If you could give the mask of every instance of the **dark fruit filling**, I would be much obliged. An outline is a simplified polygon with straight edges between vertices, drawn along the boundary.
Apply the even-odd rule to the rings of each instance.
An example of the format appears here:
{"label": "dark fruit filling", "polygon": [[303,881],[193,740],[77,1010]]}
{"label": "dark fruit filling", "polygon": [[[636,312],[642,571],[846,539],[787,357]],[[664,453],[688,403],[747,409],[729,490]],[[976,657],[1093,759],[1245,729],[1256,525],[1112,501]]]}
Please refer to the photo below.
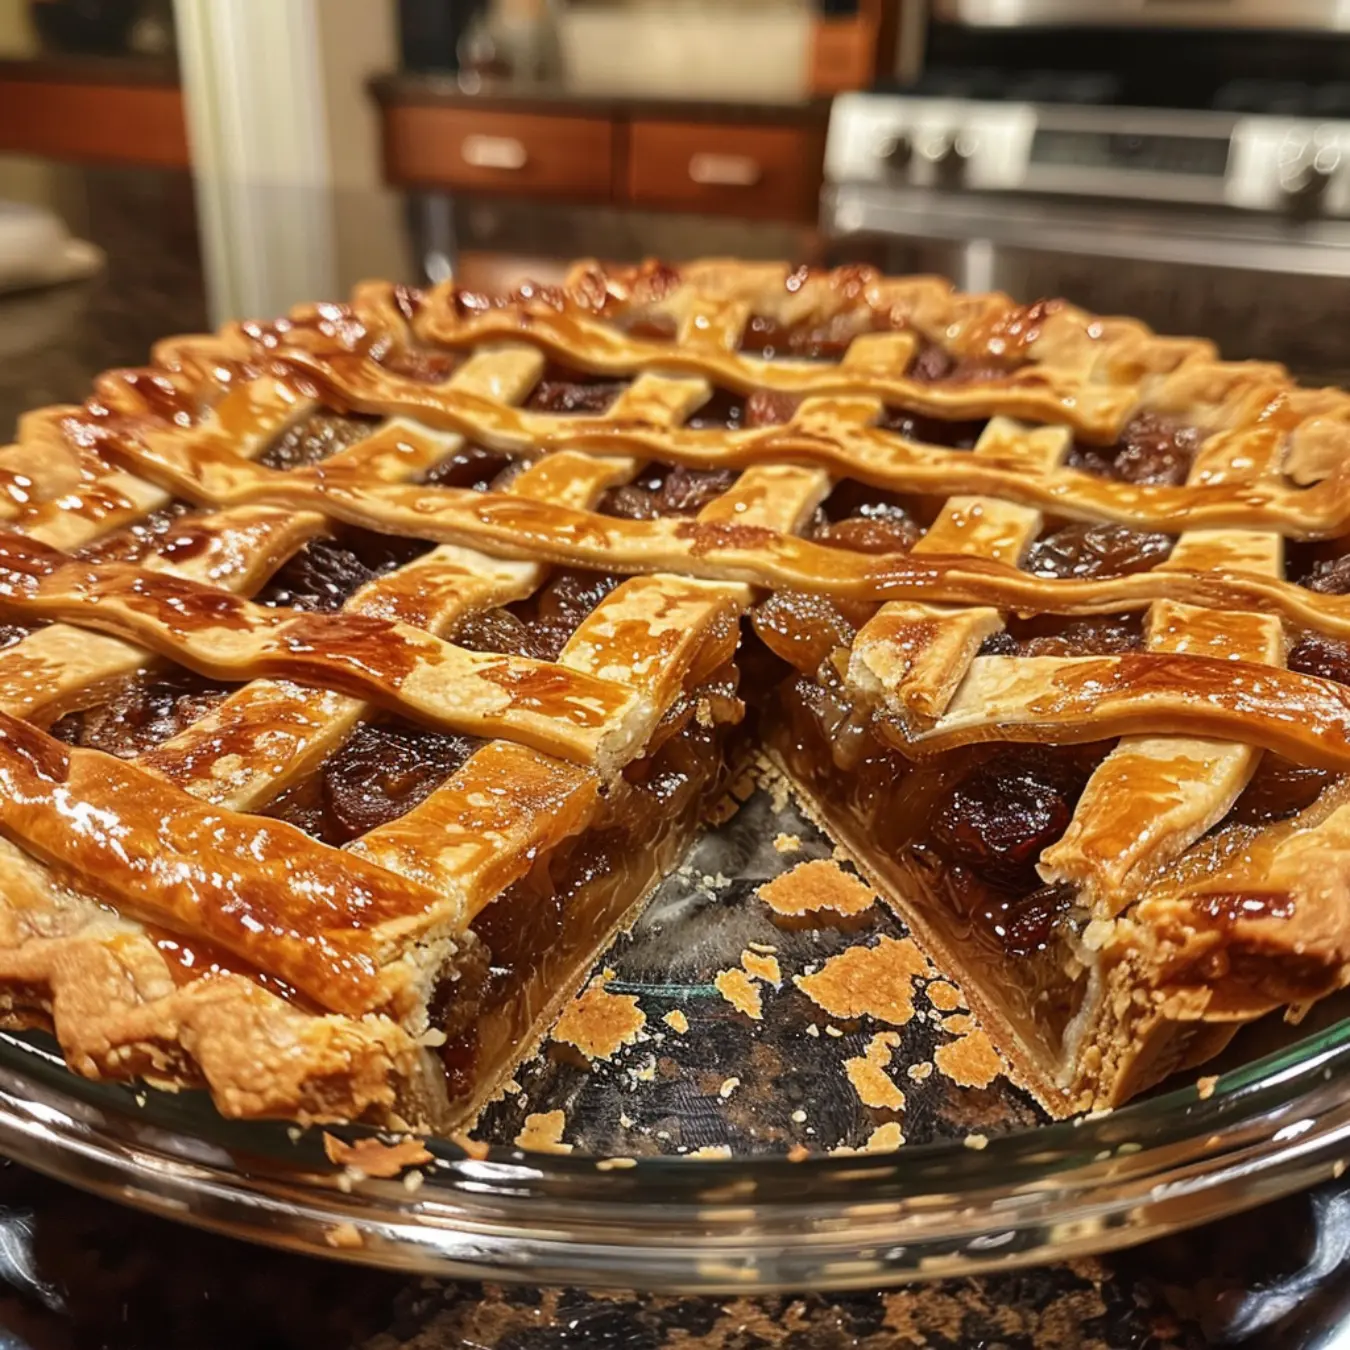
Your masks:
{"label": "dark fruit filling", "polygon": [[677,465],[669,468],[653,464],[644,470],[633,482],[607,490],[596,509],[605,515],[634,520],[650,520],[668,516],[692,516],[731,488],[740,474],[736,469],[699,470]]}
{"label": "dark fruit filling", "polygon": [[383,368],[393,374],[423,383],[439,384],[448,380],[460,364],[460,357],[455,353],[412,344],[408,344],[398,349],[392,349],[380,354],[379,363]]}
{"label": "dark fruit filling", "polygon": [[1042,852],[1062,836],[1100,753],[1085,753],[1082,747],[1018,746],[1000,750],[968,774],[937,804],[931,824],[932,839],[951,860],[960,864],[991,885],[1005,890],[1024,891],[1037,887],[1036,864]]}
{"label": "dark fruit filling", "polygon": [[482,447],[469,445],[443,460],[426,472],[421,481],[426,484],[483,491],[500,487],[500,477],[514,468],[518,462],[511,456]]}
{"label": "dark fruit filling", "polygon": [[0,624],[0,650],[16,645],[35,630],[29,626],[14,624]]}
{"label": "dark fruit filling", "polygon": [[1350,553],[1334,558],[1321,560],[1313,564],[1307,572],[1298,578],[1300,584],[1309,589],[1318,593],[1338,595],[1350,594]]}
{"label": "dark fruit filling", "polygon": [[138,672],[121,682],[106,701],[96,707],[66,714],[50,727],[52,735],[74,746],[99,750],[129,760],[167,741],[216,707],[230,693],[228,689],[180,668],[161,670]]}
{"label": "dark fruit filling", "polygon": [[1225,822],[1252,825],[1265,824],[1289,818],[1312,805],[1323,789],[1335,780],[1335,775],[1329,771],[1301,765],[1268,752],[1262,756],[1256,771]]}
{"label": "dark fruit filling", "polygon": [[843,312],[824,324],[808,325],[785,325],[768,316],[752,316],[744,329],[740,343],[740,351],[757,354],[768,361],[780,356],[798,359],[838,361],[846,353],[856,337],[868,331],[889,331],[890,325],[886,317],[863,311]]}
{"label": "dark fruit filling", "polygon": [[1023,569],[1036,575],[1063,579],[1119,576],[1150,570],[1170,556],[1175,540],[1171,535],[1135,531],[1118,524],[1076,522],[1034,541],[1023,562]]}
{"label": "dark fruit filling", "polygon": [[1066,619],[1056,616],[1040,616],[1027,620],[1010,619],[1006,628],[986,639],[980,650],[980,655],[1023,657],[1048,656],[1063,657],[1109,655],[1142,649],[1144,641],[1142,611],[1123,614],[1077,619]]}
{"label": "dark fruit filling", "polygon": [[830,494],[808,532],[808,537],[818,542],[866,553],[907,552],[924,533],[897,494],[849,481],[841,484]]}
{"label": "dark fruit filling", "polygon": [[560,367],[550,366],[524,405],[530,410],[557,414],[596,415],[604,413],[628,386],[630,381],[599,378]]}
{"label": "dark fruit filling", "polygon": [[1112,446],[1092,446],[1076,442],[1065,462],[1067,466],[1100,476],[1134,484],[1178,486],[1184,484],[1203,438],[1199,430],[1156,413],[1144,412],[1136,415],[1125,427],[1119,440]]}
{"label": "dark fruit filling", "polygon": [[901,407],[887,406],[877,424],[879,428],[914,442],[954,449],[973,449],[987,425],[987,419],[967,420],[950,420],[914,412]]}
{"label": "dark fruit filling", "polygon": [[368,437],[382,419],[353,413],[341,414],[328,411],[318,411],[301,420],[280,435],[256,462],[266,467],[282,470],[290,470],[320,462]]}
{"label": "dark fruit filling", "polygon": [[1343,684],[1350,685],[1350,641],[1314,633],[1307,633],[1289,651],[1287,663],[1290,670]]}
{"label": "dark fruit filling", "polygon": [[338,847],[409,812],[466,762],[481,742],[471,737],[433,732],[402,721],[360,723],[340,749],[312,777],[283,793],[266,813],[294,825],[327,844]]}
{"label": "dark fruit filling", "polygon": [[516,655],[551,661],[557,660],[563,648],[582,621],[622,580],[613,575],[576,571],[560,571],[534,596],[508,608],[499,608],[466,617],[453,631],[452,641],[471,650]]}
{"label": "dark fruit filling", "polygon": [[757,636],[774,654],[804,674],[813,675],[833,653],[849,649],[860,627],[875,610],[875,606],[838,602],[824,596],[781,590],[770,595],[752,611],[752,622]]}
{"label": "dark fruit filling", "polygon": [[711,397],[686,419],[685,427],[695,430],[741,429],[746,423],[746,399],[739,394],[719,388],[712,393]]}
{"label": "dark fruit filling", "polygon": [[402,566],[425,553],[430,546],[421,541],[381,535],[352,527],[336,538],[319,538],[310,541],[281,568],[257,597],[258,602],[267,605],[313,611],[333,611],[339,609],[365,584]]}
{"label": "dark fruit filling", "polygon": [[987,358],[962,358],[954,356],[936,344],[924,344],[906,373],[909,379],[925,383],[983,383],[1006,379],[1016,367],[1000,364]]}
{"label": "dark fruit filling", "polygon": [[113,562],[138,563],[148,555],[159,550],[165,536],[186,515],[195,510],[188,502],[174,501],[125,528],[96,540],[75,551],[75,556],[97,563]]}

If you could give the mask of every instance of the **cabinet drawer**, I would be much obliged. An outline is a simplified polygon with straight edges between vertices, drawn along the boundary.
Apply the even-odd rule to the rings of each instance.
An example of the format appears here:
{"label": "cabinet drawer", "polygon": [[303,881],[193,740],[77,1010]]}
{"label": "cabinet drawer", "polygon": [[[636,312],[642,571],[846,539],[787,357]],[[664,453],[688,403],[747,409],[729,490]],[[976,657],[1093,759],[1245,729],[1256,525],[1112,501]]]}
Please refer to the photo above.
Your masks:
{"label": "cabinet drawer", "polygon": [[824,128],[637,121],[631,126],[628,162],[628,195],[633,204],[704,213],[812,222],[817,218],[824,152]]}
{"label": "cabinet drawer", "polygon": [[392,182],[607,201],[612,194],[614,145],[613,125],[606,119],[487,111],[412,105],[392,105],[385,110],[384,125],[386,175]]}

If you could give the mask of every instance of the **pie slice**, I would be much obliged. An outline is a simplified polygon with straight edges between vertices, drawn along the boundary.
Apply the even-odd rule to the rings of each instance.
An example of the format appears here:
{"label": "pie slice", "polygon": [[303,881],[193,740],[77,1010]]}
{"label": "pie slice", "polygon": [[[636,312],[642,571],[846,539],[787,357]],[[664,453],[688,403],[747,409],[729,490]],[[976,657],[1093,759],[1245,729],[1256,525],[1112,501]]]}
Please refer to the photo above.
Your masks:
{"label": "pie slice", "polygon": [[367,284],[350,301],[160,344],[149,368],[105,374],[87,404],[29,414],[0,464],[0,1013],[9,1025],[50,1027],[77,1073],[208,1087],[226,1115],[390,1122],[444,1130],[471,1115],[535,1044],[618,929],[679,860],[733,769],[760,747],[970,998],[1013,1068],[1053,1113],[1110,1105],[1215,1052],[1243,1021],[1335,991],[1350,971],[1350,564],[1336,541],[1350,533],[1350,397],[1296,388],[1278,366],[1221,363],[1208,343],[1158,338],[1135,322],[954,292],[942,281],[711,262],[612,270],[582,263],[561,289],[526,287],[508,298]]}

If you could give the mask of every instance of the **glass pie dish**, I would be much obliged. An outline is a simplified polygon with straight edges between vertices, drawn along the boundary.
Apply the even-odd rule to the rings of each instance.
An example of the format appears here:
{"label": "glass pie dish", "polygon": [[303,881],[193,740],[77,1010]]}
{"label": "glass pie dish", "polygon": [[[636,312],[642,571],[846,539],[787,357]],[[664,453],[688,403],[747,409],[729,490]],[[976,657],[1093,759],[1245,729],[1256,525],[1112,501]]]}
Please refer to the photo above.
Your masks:
{"label": "glass pie dish", "polygon": [[[674,1113],[642,1070],[649,1041],[632,1045],[615,1064],[584,1068],[552,1050],[516,1072],[531,1100],[508,1097],[488,1108],[472,1140],[426,1140],[428,1158],[400,1177],[364,1177],[328,1160],[334,1137],[355,1144],[375,1133],[357,1126],[303,1131],[280,1122],[227,1121],[203,1093],[140,1091],[72,1076],[45,1033],[8,1033],[0,1038],[0,1151],[45,1173],[152,1212],[277,1247],[452,1277],[694,1292],[864,1288],[1019,1265],[1035,1265],[1125,1246],[1198,1225],[1339,1175],[1350,1147],[1350,1022],[1329,999],[1299,1028],[1268,1020],[1242,1032],[1210,1078],[1178,1078],[1167,1089],[1116,1110],[1054,1123],[1035,1119],[1021,1091],[957,1091],[927,1110],[923,1092],[941,1076],[907,1083],[906,1128],[928,1136],[892,1151],[788,1159],[780,1141],[755,1144],[743,1121],[771,1117],[782,1077],[755,1081],[754,1056],[728,1037],[744,1021],[729,1011],[707,980],[718,965],[733,962],[768,908],[754,896],[775,856],[769,842],[779,832],[802,837],[802,849],[779,867],[829,846],[790,805],[758,792],[732,821],[705,835],[685,876],[673,875],[606,959],[610,988],[688,1009],[689,1038],[669,1036],[656,1048],[683,1063],[680,1079],[739,1073],[746,1083],[725,1099],[714,1089],[685,1100]],[[870,1028],[837,1039],[804,1034],[806,1000],[780,997],[748,1035],[759,1046],[803,1060],[808,1047],[835,1071],[806,1079],[805,1100],[826,1144],[835,1134],[862,1144],[868,1117],[837,1065]],[[634,1156],[652,1148],[657,1125],[683,1119],[690,1142],[709,1137],[707,1119],[690,1124],[709,1102],[725,1137],[738,1139],[735,1156]],[[575,1144],[570,1155],[519,1148],[510,1141],[526,1109],[562,1111]],[[660,952],[691,947],[696,953],[683,972],[662,971]],[[702,878],[736,866],[719,880],[714,932]],[[743,1091],[756,1097],[739,1127],[726,1110]]]}

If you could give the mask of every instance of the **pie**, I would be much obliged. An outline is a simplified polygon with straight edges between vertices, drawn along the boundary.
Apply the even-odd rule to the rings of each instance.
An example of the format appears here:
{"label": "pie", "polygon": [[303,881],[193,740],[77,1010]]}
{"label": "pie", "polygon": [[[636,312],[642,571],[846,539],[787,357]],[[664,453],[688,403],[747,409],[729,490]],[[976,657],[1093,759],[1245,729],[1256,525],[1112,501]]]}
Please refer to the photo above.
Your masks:
{"label": "pie", "polygon": [[50,1027],[76,1073],[209,1089],[224,1114],[449,1126],[472,1112],[535,1043],[614,934],[680,857],[745,756],[762,751],[965,992],[1016,1073],[1055,1114],[1111,1105],[1216,1052],[1242,1022],[1337,990],[1350,972],[1350,561],[1350,395],[1298,389],[1280,366],[1220,362],[1212,346],[1051,303],[959,294],[941,280],[716,262],[610,270],[581,263],[560,288],[526,287],[506,298],[368,283],[351,300],[160,344],[147,368],[106,373],[86,404],[31,413],[0,463],[0,1010],[9,1025]]}

